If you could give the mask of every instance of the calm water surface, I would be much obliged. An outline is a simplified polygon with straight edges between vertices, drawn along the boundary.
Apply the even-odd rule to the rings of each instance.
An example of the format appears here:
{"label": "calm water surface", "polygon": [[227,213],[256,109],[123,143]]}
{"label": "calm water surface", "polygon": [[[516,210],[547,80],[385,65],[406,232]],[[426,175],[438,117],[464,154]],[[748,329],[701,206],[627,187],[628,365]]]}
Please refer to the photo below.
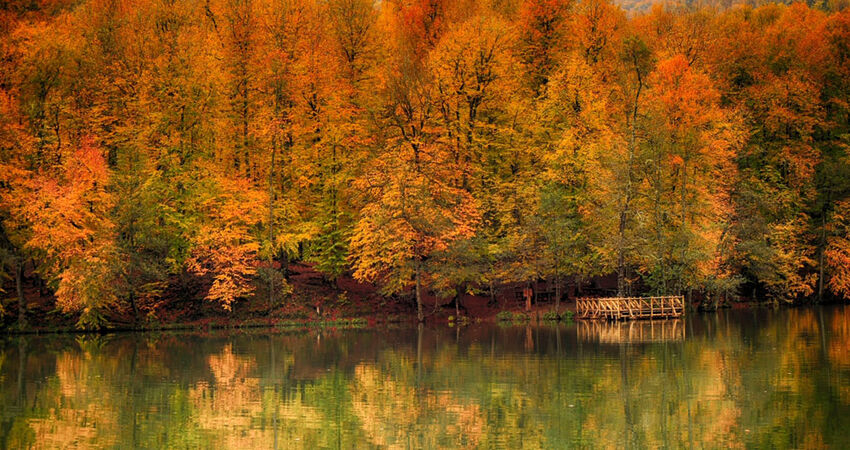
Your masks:
{"label": "calm water surface", "polygon": [[850,448],[850,308],[839,308],[733,311],[709,315],[692,315],[680,321],[624,324],[577,324],[569,326],[472,326],[458,329],[442,328],[336,331],[289,334],[254,332],[247,334],[124,334],[108,336],[30,337],[0,341],[0,448],[396,448],[735,447]]}

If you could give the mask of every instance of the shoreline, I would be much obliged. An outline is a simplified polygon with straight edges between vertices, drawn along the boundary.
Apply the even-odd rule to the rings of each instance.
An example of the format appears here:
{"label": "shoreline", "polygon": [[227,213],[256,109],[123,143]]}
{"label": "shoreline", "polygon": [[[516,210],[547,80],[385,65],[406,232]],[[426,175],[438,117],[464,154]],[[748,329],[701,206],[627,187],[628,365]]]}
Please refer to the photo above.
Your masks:
{"label": "shoreline", "polygon": [[[180,331],[235,331],[267,329],[284,332],[323,329],[371,329],[408,324],[415,327],[417,323],[415,311],[401,314],[392,314],[385,317],[377,317],[373,314],[329,319],[318,318],[296,319],[263,319],[259,318],[229,319],[212,317],[190,321],[136,326],[128,325],[110,326],[98,329],[83,329],[72,326],[58,326],[28,327],[21,330],[11,327],[0,331],[0,337],[36,335],[99,335],[129,333],[150,333]],[[576,309],[574,301],[561,304],[561,319],[554,319],[545,317],[555,311],[553,304],[534,305],[530,311],[515,307],[499,308],[495,314],[454,316],[454,310],[444,307],[427,316],[424,325],[437,325],[450,327],[484,323],[507,324],[545,324],[579,322],[571,318]],[[687,308],[688,313],[711,314],[723,309],[733,310],[754,309],[772,309],[838,305],[842,303],[805,304],[758,302],[739,302],[712,310],[701,309],[695,304],[689,304]]]}

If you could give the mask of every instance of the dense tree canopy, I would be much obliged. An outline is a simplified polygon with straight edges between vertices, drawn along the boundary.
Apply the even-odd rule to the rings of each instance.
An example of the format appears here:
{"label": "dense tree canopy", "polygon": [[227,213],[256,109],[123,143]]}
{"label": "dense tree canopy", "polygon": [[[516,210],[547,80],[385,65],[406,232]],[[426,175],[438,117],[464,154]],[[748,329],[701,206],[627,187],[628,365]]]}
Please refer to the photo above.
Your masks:
{"label": "dense tree canopy", "polygon": [[98,327],[115,311],[155,315],[166,297],[187,292],[227,309],[242,299],[263,296],[273,305],[288,292],[286,265],[298,258],[314,263],[331,283],[343,274],[381,285],[383,293],[410,295],[420,307],[426,291],[445,297],[505,284],[549,280],[560,288],[569,281],[616,273],[620,293],[684,293],[712,303],[739,296],[790,302],[850,298],[850,146],[850,13],[840,1],[821,5],[656,6],[636,15],[604,0],[208,0],[96,0],[44,2],[6,2],[0,9],[0,269],[7,291],[0,311],[9,314],[17,301],[20,321],[25,319],[24,271],[37,278],[63,311],[80,312],[80,326]]}

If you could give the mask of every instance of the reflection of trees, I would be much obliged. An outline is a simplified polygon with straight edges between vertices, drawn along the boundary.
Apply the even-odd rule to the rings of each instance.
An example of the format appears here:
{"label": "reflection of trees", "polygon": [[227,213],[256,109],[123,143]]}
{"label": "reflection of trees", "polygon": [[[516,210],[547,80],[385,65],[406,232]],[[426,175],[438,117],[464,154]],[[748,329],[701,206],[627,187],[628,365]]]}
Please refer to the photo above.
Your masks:
{"label": "reflection of trees", "polygon": [[460,403],[448,392],[419,391],[413,385],[398,382],[372,364],[362,364],[355,369],[352,390],[357,393],[352,407],[371,444],[387,448],[418,448],[473,447],[479,444],[484,425],[480,408],[475,404]]}
{"label": "reflection of trees", "polygon": [[33,337],[0,343],[0,447],[88,447],[93,446],[263,448],[439,447],[528,448],[576,446],[611,447],[680,447],[692,444],[708,447],[847,447],[850,409],[850,310],[759,311],[688,317],[687,339],[661,342],[600,344],[586,342],[577,328],[521,327],[474,327],[455,329],[216,337],[181,335],[90,337],[70,339]]}

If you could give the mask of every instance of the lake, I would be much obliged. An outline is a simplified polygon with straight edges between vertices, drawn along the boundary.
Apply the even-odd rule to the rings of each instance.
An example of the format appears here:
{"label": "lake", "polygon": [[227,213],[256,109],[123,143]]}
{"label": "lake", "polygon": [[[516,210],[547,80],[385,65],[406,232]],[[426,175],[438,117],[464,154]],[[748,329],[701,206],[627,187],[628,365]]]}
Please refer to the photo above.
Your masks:
{"label": "lake", "polygon": [[402,326],[396,329],[333,330],[287,333],[269,331],[30,336],[0,340],[0,448],[444,448],[691,447],[850,448],[850,307],[824,308],[722,311],[716,314],[691,314],[677,321],[604,324],[510,325],[477,324],[459,328]]}

